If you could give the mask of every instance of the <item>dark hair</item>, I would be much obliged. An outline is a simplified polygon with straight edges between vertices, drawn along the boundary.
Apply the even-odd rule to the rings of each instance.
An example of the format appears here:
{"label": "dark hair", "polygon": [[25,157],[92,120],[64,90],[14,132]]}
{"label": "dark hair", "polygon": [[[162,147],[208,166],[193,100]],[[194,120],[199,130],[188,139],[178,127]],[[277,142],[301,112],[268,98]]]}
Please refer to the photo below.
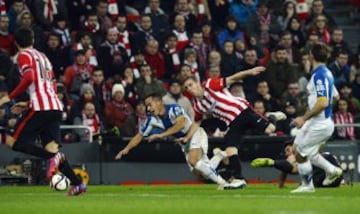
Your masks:
{"label": "dark hair", "polygon": [[318,43],[313,46],[311,51],[314,59],[315,60],[323,63],[327,62],[328,57],[329,53],[328,47],[323,43]]}
{"label": "dark hair", "polygon": [[104,72],[102,68],[103,67],[97,66],[96,66],[95,68],[94,66],[93,72],[101,71],[103,74]]}
{"label": "dark hair", "polygon": [[150,93],[146,94],[145,98],[143,99],[145,100],[149,98],[156,99],[162,101],[162,97],[159,93],[153,92],[154,93]]}
{"label": "dark hair", "polygon": [[281,45],[277,45],[274,49],[274,52],[276,52],[280,50],[285,50],[286,52],[286,48],[285,47]]}
{"label": "dark hair", "polygon": [[34,41],[34,34],[32,30],[28,28],[20,27],[22,28],[19,28],[15,31],[14,36],[16,43],[20,46],[18,47],[23,48],[28,47],[33,45]]}
{"label": "dark hair", "polygon": [[191,76],[188,76],[185,78],[184,79],[182,82],[182,85],[184,85],[184,84],[187,80],[191,80],[195,82],[198,82],[197,78],[193,75],[189,75]]}

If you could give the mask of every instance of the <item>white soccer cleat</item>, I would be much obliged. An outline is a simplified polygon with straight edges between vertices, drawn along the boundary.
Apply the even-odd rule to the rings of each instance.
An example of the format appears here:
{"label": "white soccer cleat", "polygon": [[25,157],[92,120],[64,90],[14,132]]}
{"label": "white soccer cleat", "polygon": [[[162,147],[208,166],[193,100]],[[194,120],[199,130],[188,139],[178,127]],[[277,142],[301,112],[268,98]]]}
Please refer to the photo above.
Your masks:
{"label": "white soccer cleat", "polygon": [[227,155],[226,151],[221,150],[221,149],[217,147],[213,149],[213,155],[216,156],[214,155],[221,157],[221,159],[223,159],[227,157]]}
{"label": "white soccer cleat", "polygon": [[313,185],[302,185],[297,188],[291,191],[290,193],[311,193],[315,192],[315,189]]}
{"label": "white soccer cleat", "polygon": [[335,183],[335,180],[341,177],[343,173],[342,169],[338,167],[336,167],[335,172],[335,174],[331,175],[326,175],[326,176],[322,183],[324,187],[325,186],[328,186],[332,184],[334,181]]}
{"label": "white soccer cleat", "polygon": [[243,179],[234,179],[230,182],[232,183],[225,184],[224,187],[225,190],[238,189],[242,189],[246,187],[247,185],[246,181]]}
{"label": "white soccer cleat", "polygon": [[275,116],[273,117],[277,120],[275,121],[279,121],[287,119],[287,118],[286,114],[280,111],[275,111],[277,112],[266,112],[265,115],[266,117]]}

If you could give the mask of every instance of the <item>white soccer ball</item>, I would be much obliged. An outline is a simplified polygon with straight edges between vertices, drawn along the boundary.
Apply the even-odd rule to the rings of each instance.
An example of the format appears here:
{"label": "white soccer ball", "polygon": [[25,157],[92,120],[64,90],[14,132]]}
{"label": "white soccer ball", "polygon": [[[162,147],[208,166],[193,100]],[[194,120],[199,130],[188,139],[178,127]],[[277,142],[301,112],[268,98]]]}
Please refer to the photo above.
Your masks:
{"label": "white soccer ball", "polygon": [[54,190],[58,191],[62,191],[67,190],[70,185],[70,181],[69,180],[65,175],[61,174],[56,174],[52,176],[50,183],[50,187]]}

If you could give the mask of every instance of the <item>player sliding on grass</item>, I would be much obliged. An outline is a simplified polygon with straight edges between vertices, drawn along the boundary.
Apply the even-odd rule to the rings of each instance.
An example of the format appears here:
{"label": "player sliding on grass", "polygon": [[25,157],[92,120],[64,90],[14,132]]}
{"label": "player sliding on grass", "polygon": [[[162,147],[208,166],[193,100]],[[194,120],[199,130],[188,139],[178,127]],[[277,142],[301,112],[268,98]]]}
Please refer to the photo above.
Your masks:
{"label": "player sliding on grass", "polygon": [[[298,169],[295,157],[295,153],[293,147],[293,141],[289,141],[285,143],[284,151],[286,159],[276,160],[269,158],[256,158],[251,162],[251,166],[256,167],[273,167],[281,171],[279,182],[279,188],[283,188],[286,180],[287,174],[298,174]],[[313,165],[313,182],[315,187],[335,187],[339,187],[343,179],[342,175],[331,184],[326,186],[324,186],[322,183],[326,176],[325,171]],[[329,153],[322,153],[321,155],[328,161],[338,167],[340,167],[340,163],[335,156]]]}
{"label": "player sliding on grass", "polygon": [[[226,188],[224,189],[231,188],[225,180],[220,176],[216,172],[212,162],[207,158],[208,142],[208,138],[206,132],[196,123],[192,122],[181,107],[176,104],[163,104],[162,97],[158,94],[151,94],[145,97],[145,104],[149,112],[151,113],[138,134],[132,138],[125,148],[122,149],[115,157],[116,160],[121,159],[123,155],[128,154],[130,150],[139,145],[144,137],[149,137],[146,139],[150,142],[163,138],[173,136],[177,138],[175,141],[181,144],[186,157],[187,162],[194,173],[200,172],[202,176],[213,181],[219,185],[219,189]],[[155,128],[162,130],[157,134],[151,134],[151,131]],[[219,157],[217,163],[222,160],[223,157]],[[220,152],[218,155],[222,155]]]}
{"label": "player sliding on grass", "polygon": [[241,139],[245,132],[249,130],[255,130],[269,134],[273,133],[277,128],[265,118],[253,111],[248,101],[242,98],[232,96],[227,89],[227,86],[248,76],[255,76],[265,71],[265,67],[260,66],[247,70],[238,72],[228,77],[220,78],[211,78],[205,81],[203,85],[194,77],[188,77],[183,83],[186,90],[194,97],[193,102],[193,106],[196,114],[196,118],[201,119],[203,114],[209,114],[224,121],[229,128],[224,138],[226,150],[225,150],[229,159],[229,168],[231,168],[232,176],[234,178],[231,184],[235,187],[240,184],[242,185],[246,185],[242,172],[237,146],[241,141]]}
{"label": "player sliding on grass", "polygon": [[[29,104],[22,102],[13,106],[11,110],[16,114],[26,111],[19,120],[16,126],[15,131],[12,135],[7,135],[6,144],[14,150],[35,156],[40,158],[49,160],[49,167],[47,173],[47,178],[50,182],[51,177],[59,170],[69,178],[73,184],[68,193],[69,196],[78,195],[86,191],[86,187],[76,176],[70,166],[63,153],[59,152],[60,132],[60,125],[63,107],[56,94],[56,84],[51,63],[45,55],[32,47],[34,42],[34,35],[32,29],[20,28],[15,32],[15,42],[19,50],[17,62],[21,76],[21,80],[18,86],[8,95],[0,99],[0,106],[11,101],[27,90],[30,97]],[[32,143],[39,135],[42,142],[43,148],[38,147]]]}

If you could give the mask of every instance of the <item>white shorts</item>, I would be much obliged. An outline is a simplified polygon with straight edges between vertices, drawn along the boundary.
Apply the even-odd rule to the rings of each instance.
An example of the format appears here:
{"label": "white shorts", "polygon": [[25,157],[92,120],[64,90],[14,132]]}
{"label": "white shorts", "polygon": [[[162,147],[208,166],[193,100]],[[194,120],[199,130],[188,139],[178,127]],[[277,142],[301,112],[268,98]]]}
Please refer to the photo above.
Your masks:
{"label": "white shorts", "polygon": [[[207,157],[208,145],[208,137],[205,131],[202,127],[199,127],[196,131],[188,144],[183,146],[182,147],[183,152],[184,152],[187,163],[188,163],[188,152],[192,149],[196,149],[200,148],[202,151],[202,157],[199,159],[207,162],[209,161],[208,155]],[[191,171],[193,170],[193,168],[189,163],[188,165]]]}
{"label": "white shorts", "polygon": [[319,152],[319,147],[323,144],[332,136],[334,129],[334,125],[333,120],[329,119],[327,120],[320,120],[322,121],[314,120],[309,120],[305,122],[305,123],[296,136],[294,142],[297,152],[303,157],[313,156]]}

